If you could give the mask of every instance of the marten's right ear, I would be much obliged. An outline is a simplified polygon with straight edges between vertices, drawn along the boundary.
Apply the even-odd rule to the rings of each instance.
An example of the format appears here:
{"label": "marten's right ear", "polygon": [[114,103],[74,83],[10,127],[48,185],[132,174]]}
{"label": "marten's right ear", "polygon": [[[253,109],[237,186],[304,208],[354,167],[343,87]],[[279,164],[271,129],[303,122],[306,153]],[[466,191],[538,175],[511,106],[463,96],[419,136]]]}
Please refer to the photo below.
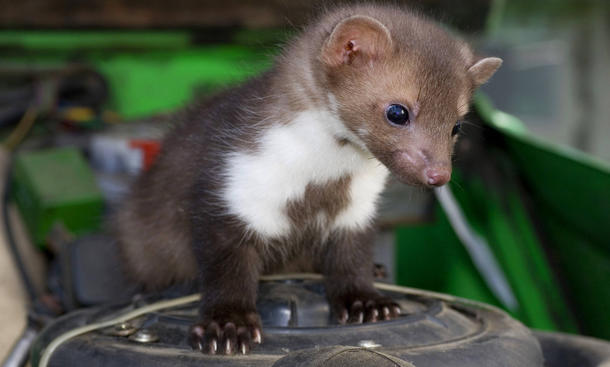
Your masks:
{"label": "marten's right ear", "polygon": [[468,71],[475,86],[478,87],[488,81],[499,68],[502,65],[503,61],[502,59],[495,57],[488,57],[479,60],[473,65],[468,69]]}
{"label": "marten's right ear", "polygon": [[389,30],[381,23],[375,19],[367,16],[356,15],[345,19],[336,26],[324,44],[321,51],[320,60],[324,63],[332,67],[343,65],[347,65],[360,66],[369,64],[375,60],[380,58],[391,51],[392,41]]}

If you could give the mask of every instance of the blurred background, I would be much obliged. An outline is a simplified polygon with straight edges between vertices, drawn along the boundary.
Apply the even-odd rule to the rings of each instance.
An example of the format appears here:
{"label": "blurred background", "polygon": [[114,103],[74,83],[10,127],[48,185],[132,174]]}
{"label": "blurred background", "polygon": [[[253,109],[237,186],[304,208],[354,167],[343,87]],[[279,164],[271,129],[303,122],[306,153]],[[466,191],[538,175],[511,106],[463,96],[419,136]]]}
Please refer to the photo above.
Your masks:
{"label": "blurred background", "polygon": [[[0,1],[0,136],[3,141],[2,172],[4,176],[3,233],[0,249],[0,356],[4,355],[26,324],[26,314],[30,309],[30,322],[40,325],[67,311],[122,299],[116,288],[116,270],[98,259],[115,260],[103,234],[103,218],[122,199],[132,178],[153,163],[163,135],[171,125],[173,113],[197,99],[202,99],[267,69],[280,46],[330,3],[325,1],[251,0],[100,1],[56,0]],[[447,198],[391,183],[385,197],[376,249],[379,280],[456,295],[500,306],[533,329],[558,330],[610,339],[610,102],[610,2],[602,0],[399,0],[439,21],[469,40],[481,54],[503,57],[505,64],[475,98],[473,110],[456,151],[456,170]],[[477,240],[459,234],[464,225]]]}

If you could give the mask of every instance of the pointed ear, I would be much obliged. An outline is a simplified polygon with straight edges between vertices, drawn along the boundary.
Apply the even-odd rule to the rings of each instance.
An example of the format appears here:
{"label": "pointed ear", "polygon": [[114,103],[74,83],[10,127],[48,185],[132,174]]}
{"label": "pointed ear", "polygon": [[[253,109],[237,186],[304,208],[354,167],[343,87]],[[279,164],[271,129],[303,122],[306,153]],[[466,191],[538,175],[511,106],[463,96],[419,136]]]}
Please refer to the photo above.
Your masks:
{"label": "pointed ear", "polygon": [[489,57],[478,60],[474,65],[472,65],[468,70],[471,78],[476,88],[488,81],[503,63],[502,59],[495,57]]}
{"label": "pointed ear", "polygon": [[355,65],[353,66],[365,65],[373,61],[382,57],[391,51],[392,41],[389,30],[380,22],[373,18],[366,16],[357,15],[345,19],[336,26],[324,44],[320,56],[320,60],[327,65],[334,67],[344,65]]}

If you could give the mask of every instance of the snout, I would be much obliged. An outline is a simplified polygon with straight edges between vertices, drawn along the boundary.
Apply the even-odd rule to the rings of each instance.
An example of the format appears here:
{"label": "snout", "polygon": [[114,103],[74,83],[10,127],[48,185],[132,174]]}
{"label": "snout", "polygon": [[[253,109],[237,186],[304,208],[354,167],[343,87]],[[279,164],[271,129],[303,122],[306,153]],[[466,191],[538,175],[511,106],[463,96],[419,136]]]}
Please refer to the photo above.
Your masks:
{"label": "snout", "polygon": [[427,181],[428,185],[437,187],[446,184],[450,180],[451,176],[451,167],[439,166],[441,167],[431,167],[424,169],[424,177]]}
{"label": "snout", "polygon": [[389,165],[390,170],[404,183],[417,186],[438,187],[444,185],[450,180],[452,168],[449,159],[440,159],[436,158],[426,151],[420,150],[412,151],[402,150],[394,153],[392,157],[392,161]]}

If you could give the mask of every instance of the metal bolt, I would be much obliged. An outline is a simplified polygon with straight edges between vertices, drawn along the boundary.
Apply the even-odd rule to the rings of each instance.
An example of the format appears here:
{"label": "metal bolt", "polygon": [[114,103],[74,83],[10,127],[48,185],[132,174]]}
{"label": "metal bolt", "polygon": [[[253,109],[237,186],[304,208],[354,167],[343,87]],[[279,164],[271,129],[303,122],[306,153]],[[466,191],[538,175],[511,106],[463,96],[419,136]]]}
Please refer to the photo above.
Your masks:
{"label": "metal bolt", "polygon": [[148,329],[142,329],[138,331],[137,332],[129,338],[132,340],[141,343],[152,343],[158,341],[159,339],[158,335],[152,331]]}
{"label": "metal bolt", "polygon": [[118,336],[129,336],[136,332],[137,329],[131,324],[127,322],[126,322],[115,325],[112,331],[112,334]]}
{"label": "metal bolt", "polygon": [[376,348],[381,347],[381,345],[372,340],[363,340],[358,343],[358,346],[365,348]]}

